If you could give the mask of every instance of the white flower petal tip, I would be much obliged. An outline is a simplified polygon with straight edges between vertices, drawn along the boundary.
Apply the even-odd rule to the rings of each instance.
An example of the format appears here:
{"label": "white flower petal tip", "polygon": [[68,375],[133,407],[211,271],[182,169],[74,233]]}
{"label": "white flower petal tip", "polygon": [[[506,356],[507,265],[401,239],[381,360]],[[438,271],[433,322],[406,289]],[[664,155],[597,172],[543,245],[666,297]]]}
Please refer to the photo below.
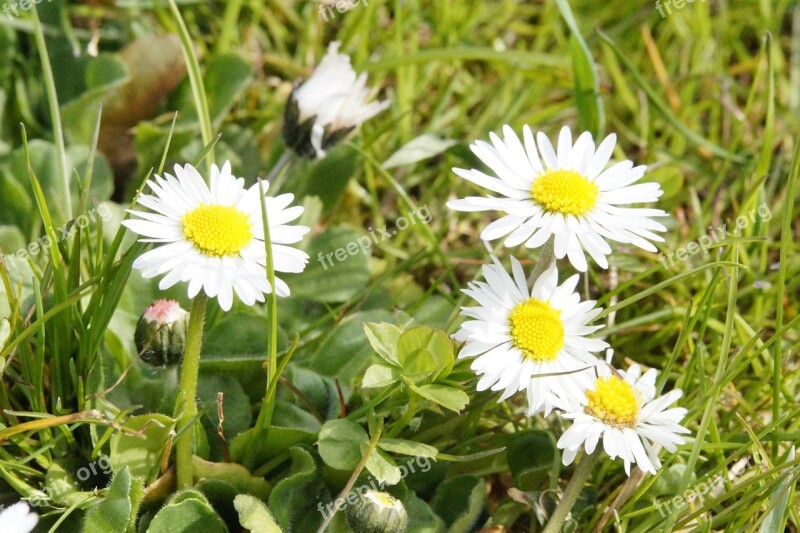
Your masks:
{"label": "white flower petal tip", "polygon": [[663,192],[657,183],[637,183],[644,175],[646,168],[625,160],[608,166],[616,143],[616,135],[610,134],[596,147],[590,133],[584,132],[573,142],[573,134],[567,126],[561,129],[556,148],[541,131],[535,135],[528,126],[523,127],[523,140],[508,126],[503,126],[503,138],[490,133],[491,144],[479,140],[471,146],[472,150],[492,172],[487,174],[479,170],[452,169],[457,175],[492,192],[486,198],[474,197],[449,202],[447,206],[460,211],[500,211],[506,215],[490,225],[480,235],[485,240],[504,238],[504,246],[513,247],[523,244],[528,248],[538,248],[553,237],[556,258],[567,258],[578,271],[587,271],[586,253],[602,268],[608,268],[607,256],[612,252],[609,240],[653,251],[652,241],[662,240],[655,232],[665,231],[665,227],[652,218],[668,215],[660,210],[634,207],[630,204],[655,202]]}
{"label": "white flower petal tip", "polygon": [[29,533],[36,527],[39,518],[37,514],[31,511],[27,503],[22,500],[0,511],[0,531],[7,533]]}
{"label": "white flower petal tip", "polygon": [[679,424],[687,413],[686,408],[667,408],[682,396],[679,388],[659,397],[655,398],[655,370],[651,370],[642,375],[638,365],[634,365],[626,371],[612,372],[608,366],[596,366],[597,375],[591,380],[591,384],[581,394],[562,398],[564,418],[574,420],[572,424],[559,439],[557,446],[564,451],[563,457],[565,466],[568,457],[573,458],[582,446],[587,454],[593,453],[600,440],[606,454],[612,459],[621,458],[628,476],[633,463],[645,472],[656,473],[661,464],[653,444],[657,444],[672,452],[677,450],[676,446],[684,443],[683,435],[690,431]]}
{"label": "white flower petal tip", "polygon": [[547,416],[554,408],[560,408],[563,403],[560,398],[579,394],[589,385],[594,374],[590,369],[602,361],[592,353],[607,349],[607,343],[585,336],[597,328],[588,325],[599,310],[594,307],[594,302],[580,302],[580,296],[573,291],[578,278],[574,277],[559,285],[555,268],[547,270],[530,290],[521,263],[511,258],[512,271],[510,275],[497,258],[492,257],[492,263],[483,266],[484,281],[471,282],[463,292],[478,302],[478,307],[463,307],[461,314],[470,318],[453,337],[464,343],[458,358],[474,357],[471,367],[479,377],[478,390],[502,391],[501,399],[520,391],[526,390],[530,414],[542,412]]}
{"label": "white flower petal tip", "polygon": [[[193,298],[202,290],[208,297],[216,298],[224,312],[231,309],[235,294],[245,305],[253,305],[273,290],[267,280],[265,267],[267,258],[261,209],[261,196],[259,183],[245,189],[245,179],[233,176],[229,161],[220,168],[212,165],[209,185],[192,165],[175,166],[175,175],[156,176],[147,183],[154,195],[140,195],[138,204],[150,211],[130,210],[131,218],[123,223],[127,228],[143,237],[142,242],[157,242],[158,246],[138,257],[133,265],[146,279],[164,275],[159,284],[162,291],[180,282],[188,282],[188,297]],[[302,215],[303,207],[289,207],[293,195],[281,195],[277,197],[264,196],[272,245],[271,250],[275,272],[302,272],[308,260],[308,254],[286,245],[299,242],[310,229],[302,226],[287,225]],[[282,280],[276,277],[277,295],[288,296],[288,288]]]}
{"label": "white flower petal tip", "polygon": [[340,42],[331,42],[326,54],[309,78],[294,90],[287,105],[283,131],[283,136],[286,143],[292,150],[303,157],[320,159],[325,156],[327,150],[336,144],[351,131],[389,107],[389,101],[371,101],[371,89],[366,86],[366,74],[358,75],[352,67],[349,56],[339,53]]}

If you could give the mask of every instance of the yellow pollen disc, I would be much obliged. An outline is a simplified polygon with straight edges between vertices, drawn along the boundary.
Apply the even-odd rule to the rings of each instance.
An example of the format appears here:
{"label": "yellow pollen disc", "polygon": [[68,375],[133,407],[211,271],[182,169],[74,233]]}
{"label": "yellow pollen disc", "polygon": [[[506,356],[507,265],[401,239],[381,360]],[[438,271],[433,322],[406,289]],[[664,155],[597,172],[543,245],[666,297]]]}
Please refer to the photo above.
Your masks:
{"label": "yellow pollen disc", "polygon": [[525,357],[538,361],[551,361],[556,359],[559,352],[564,347],[564,329],[560,316],[560,311],[554,309],[547,303],[532,298],[516,305],[509,315],[511,334],[514,346],[521,350]]}
{"label": "yellow pollen disc", "polygon": [[532,198],[539,204],[549,211],[575,215],[582,215],[590,210],[595,206],[599,193],[598,186],[577,172],[566,170],[549,171],[535,179],[531,189]]}
{"label": "yellow pollen disc", "polygon": [[631,427],[635,426],[639,409],[639,399],[637,393],[629,383],[616,376],[598,378],[595,383],[595,391],[586,391],[587,404],[586,412],[594,416],[608,425],[619,427]]}
{"label": "yellow pollen disc", "polygon": [[198,250],[206,255],[218,257],[238,254],[253,237],[250,221],[248,216],[234,207],[228,206],[202,204],[182,217],[183,231],[185,237],[193,243]]}

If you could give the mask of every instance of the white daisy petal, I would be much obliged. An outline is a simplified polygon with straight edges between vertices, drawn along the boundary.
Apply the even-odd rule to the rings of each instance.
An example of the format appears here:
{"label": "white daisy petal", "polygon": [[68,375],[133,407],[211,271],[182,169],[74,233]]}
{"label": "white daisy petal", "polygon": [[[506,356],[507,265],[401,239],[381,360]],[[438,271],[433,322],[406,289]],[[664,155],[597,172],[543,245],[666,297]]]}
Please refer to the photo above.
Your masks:
{"label": "white daisy petal", "polygon": [[[218,299],[221,308],[225,311],[232,309],[234,292],[247,306],[264,300],[264,295],[270,291],[266,278],[266,255],[258,185],[244,191],[244,179],[232,176],[230,162],[226,161],[221,168],[212,165],[210,189],[196,169],[190,165],[175,166],[175,175],[156,176],[147,183],[156,196],[142,195],[138,201],[141,206],[152,209],[154,213],[130,209],[131,218],[123,223],[127,228],[143,237],[140,241],[165,243],[145,253],[134,261],[133,267],[142,271],[144,277],[164,276],[158,284],[163,291],[179,282],[188,282],[187,293],[192,299],[202,290],[210,297]],[[273,263],[277,272],[301,272],[308,261],[307,253],[285,245],[299,242],[310,228],[285,225],[301,216],[303,208],[299,206],[289,207],[293,199],[292,195],[265,198],[272,240]],[[289,295],[288,285],[276,279],[277,295]]]}
{"label": "white daisy petal", "polygon": [[556,445],[566,451],[577,449],[582,443],[587,453],[593,453],[600,439],[605,453],[613,459],[618,458],[622,460],[625,471],[630,475],[630,465],[635,464],[644,472],[655,473],[661,464],[651,443],[657,443],[670,452],[675,452],[684,439],[681,435],[690,431],[679,424],[687,412],[682,408],[666,409],[682,395],[678,388],[654,400],[655,370],[650,370],[643,375],[638,365],[631,366],[627,372],[618,370],[615,375],[608,366],[595,366],[596,376],[584,390],[582,394],[567,394],[558,398],[564,407],[563,417],[574,421]]}
{"label": "white daisy petal", "polygon": [[[479,307],[462,307],[461,315],[475,319],[465,321],[452,338],[464,343],[458,358],[475,357],[470,367],[480,376],[477,386],[479,390],[490,389],[501,392],[500,401],[507,398],[517,391],[526,390],[529,404],[528,414],[542,412],[547,416],[554,407],[562,405],[557,393],[578,395],[591,381],[592,374],[586,368],[601,362],[590,353],[596,348],[605,349],[606,344],[596,339],[586,339],[581,331],[586,329],[588,310],[592,309],[593,301],[587,308],[580,303],[580,295],[572,292],[578,279],[569,279],[567,288],[558,285],[558,272],[553,263],[538,278],[529,292],[525,273],[520,263],[512,257],[510,275],[496,257],[481,270],[486,280],[470,283],[464,293],[478,302]],[[576,318],[563,319],[567,312],[550,304],[558,293],[580,311]],[[573,346],[580,340],[586,342],[580,349]]]}
{"label": "white daisy petal", "polygon": [[651,241],[664,241],[656,232],[666,231],[665,227],[650,217],[667,216],[663,211],[631,205],[655,202],[663,193],[658,183],[637,183],[644,175],[646,166],[636,166],[630,161],[616,162],[607,168],[616,144],[616,135],[610,134],[597,147],[589,132],[581,132],[573,146],[572,133],[568,127],[561,128],[556,148],[542,131],[534,134],[526,124],[523,128],[522,141],[510,127],[503,126],[503,137],[490,133],[490,143],[477,141],[471,145],[472,150],[490,170],[491,174],[475,169],[452,169],[458,176],[500,196],[472,197],[448,202],[448,207],[460,211],[498,211],[506,215],[488,225],[480,234],[483,240],[504,239],[504,247],[515,247],[524,243],[527,248],[541,247],[553,236],[556,258],[567,258],[577,270],[584,271],[588,269],[586,253],[602,268],[608,268],[607,256],[613,251],[607,240],[633,245],[652,252],[657,251]]}

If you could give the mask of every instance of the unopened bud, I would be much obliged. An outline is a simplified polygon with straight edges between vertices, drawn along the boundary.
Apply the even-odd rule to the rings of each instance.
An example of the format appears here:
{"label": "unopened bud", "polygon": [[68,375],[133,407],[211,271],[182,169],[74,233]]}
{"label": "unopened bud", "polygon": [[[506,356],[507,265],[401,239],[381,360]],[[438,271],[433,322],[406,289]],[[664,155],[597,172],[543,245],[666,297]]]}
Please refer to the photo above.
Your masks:
{"label": "unopened bud", "polygon": [[349,507],[346,512],[346,520],[355,533],[401,533],[405,532],[408,520],[407,512],[402,502],[388,493],[371,490],[367,490],[356,504]]}
{"label": "unopened bud", "polygon": [[161,299],[146,308],[137,325],[134,338],[137,349],[141,354],[141,359],[152,366],[160,367],[180,363],[184,353],[189,314],[174,300]]}

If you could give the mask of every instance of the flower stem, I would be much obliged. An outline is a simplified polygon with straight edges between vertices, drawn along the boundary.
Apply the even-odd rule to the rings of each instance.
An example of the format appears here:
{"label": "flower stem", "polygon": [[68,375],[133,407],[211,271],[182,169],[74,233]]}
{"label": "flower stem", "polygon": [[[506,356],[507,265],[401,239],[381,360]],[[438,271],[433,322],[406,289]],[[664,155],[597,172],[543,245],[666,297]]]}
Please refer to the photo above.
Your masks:
{"label": "flower stem", "polygon": [[559,533],[566,519],[576,502],[584,485],[592,473],[595,465],[599,456],[599,451],[589,455],[584,455],[578,464],[569,483],[566,488],[560,501],[543,532],[544,533]]}
{"label": "flower stem", "polygon": [[[267,296],[269,311],[269,336],[267,370],[267,385],[264,400],[261,406],[257,420],[248,443],[245,466],[251,470],[255,465],[257,449],[257,444],[266,438],[265,434],[270,425],[274,409],[274,398],[277,387],[278,373],[277,348],[278,323],[277,310],[277,298],[275,286],[275,276],[273,252],[266,202],[266,193],[263,180],[259,180],[259,185],[266,256],[266,276],[272,292]],[[277,166],[289,164],[291,157],[287,157],[288,150],[282,156]]]}
{"label": "flower stem", "polygon": [[194,299],[191,307],[184,356],[182,364],[176,410],[178,417],[178,429],[181,433],[176,442],[177,483],[179,489],[190,487],[193,482],[192,457],[193,453],[193,425],[197,410],[195,399],[196,395],[205,313],[208,299],[202,290]]}
{"label": "flower stem", "polygon": [[535,282],[543,272],[544,272],[549,268],[551,264],[555,263],[554,246],[554,236],[551,236],[545,244],[540,255],[539,260],[536,264],[528,279],[529,286],[532,287]]}
{"label": "flower stem", "polygon": [[277,196],[288,174],[287,170],[294,157],[293,152],[288,149],[282,153],[282,154],[266,178],[266,181],[270,184],[272,188],[271,192],[272,196]]}
{"label": "flower stem", "polygon": [[[369,442],[367,447],[362,457],[345,486],[340,493],[338,498],[335,499],[334,502],[347,497],[359,476],[363,470],[370,456],[376,448],[382,432],[382,422]],[[323,522],[318,529],[316,533],[324,533],[330,524],[339,508],[338,506],[334,506],[334,508],[330,515],[326,516]]]}

